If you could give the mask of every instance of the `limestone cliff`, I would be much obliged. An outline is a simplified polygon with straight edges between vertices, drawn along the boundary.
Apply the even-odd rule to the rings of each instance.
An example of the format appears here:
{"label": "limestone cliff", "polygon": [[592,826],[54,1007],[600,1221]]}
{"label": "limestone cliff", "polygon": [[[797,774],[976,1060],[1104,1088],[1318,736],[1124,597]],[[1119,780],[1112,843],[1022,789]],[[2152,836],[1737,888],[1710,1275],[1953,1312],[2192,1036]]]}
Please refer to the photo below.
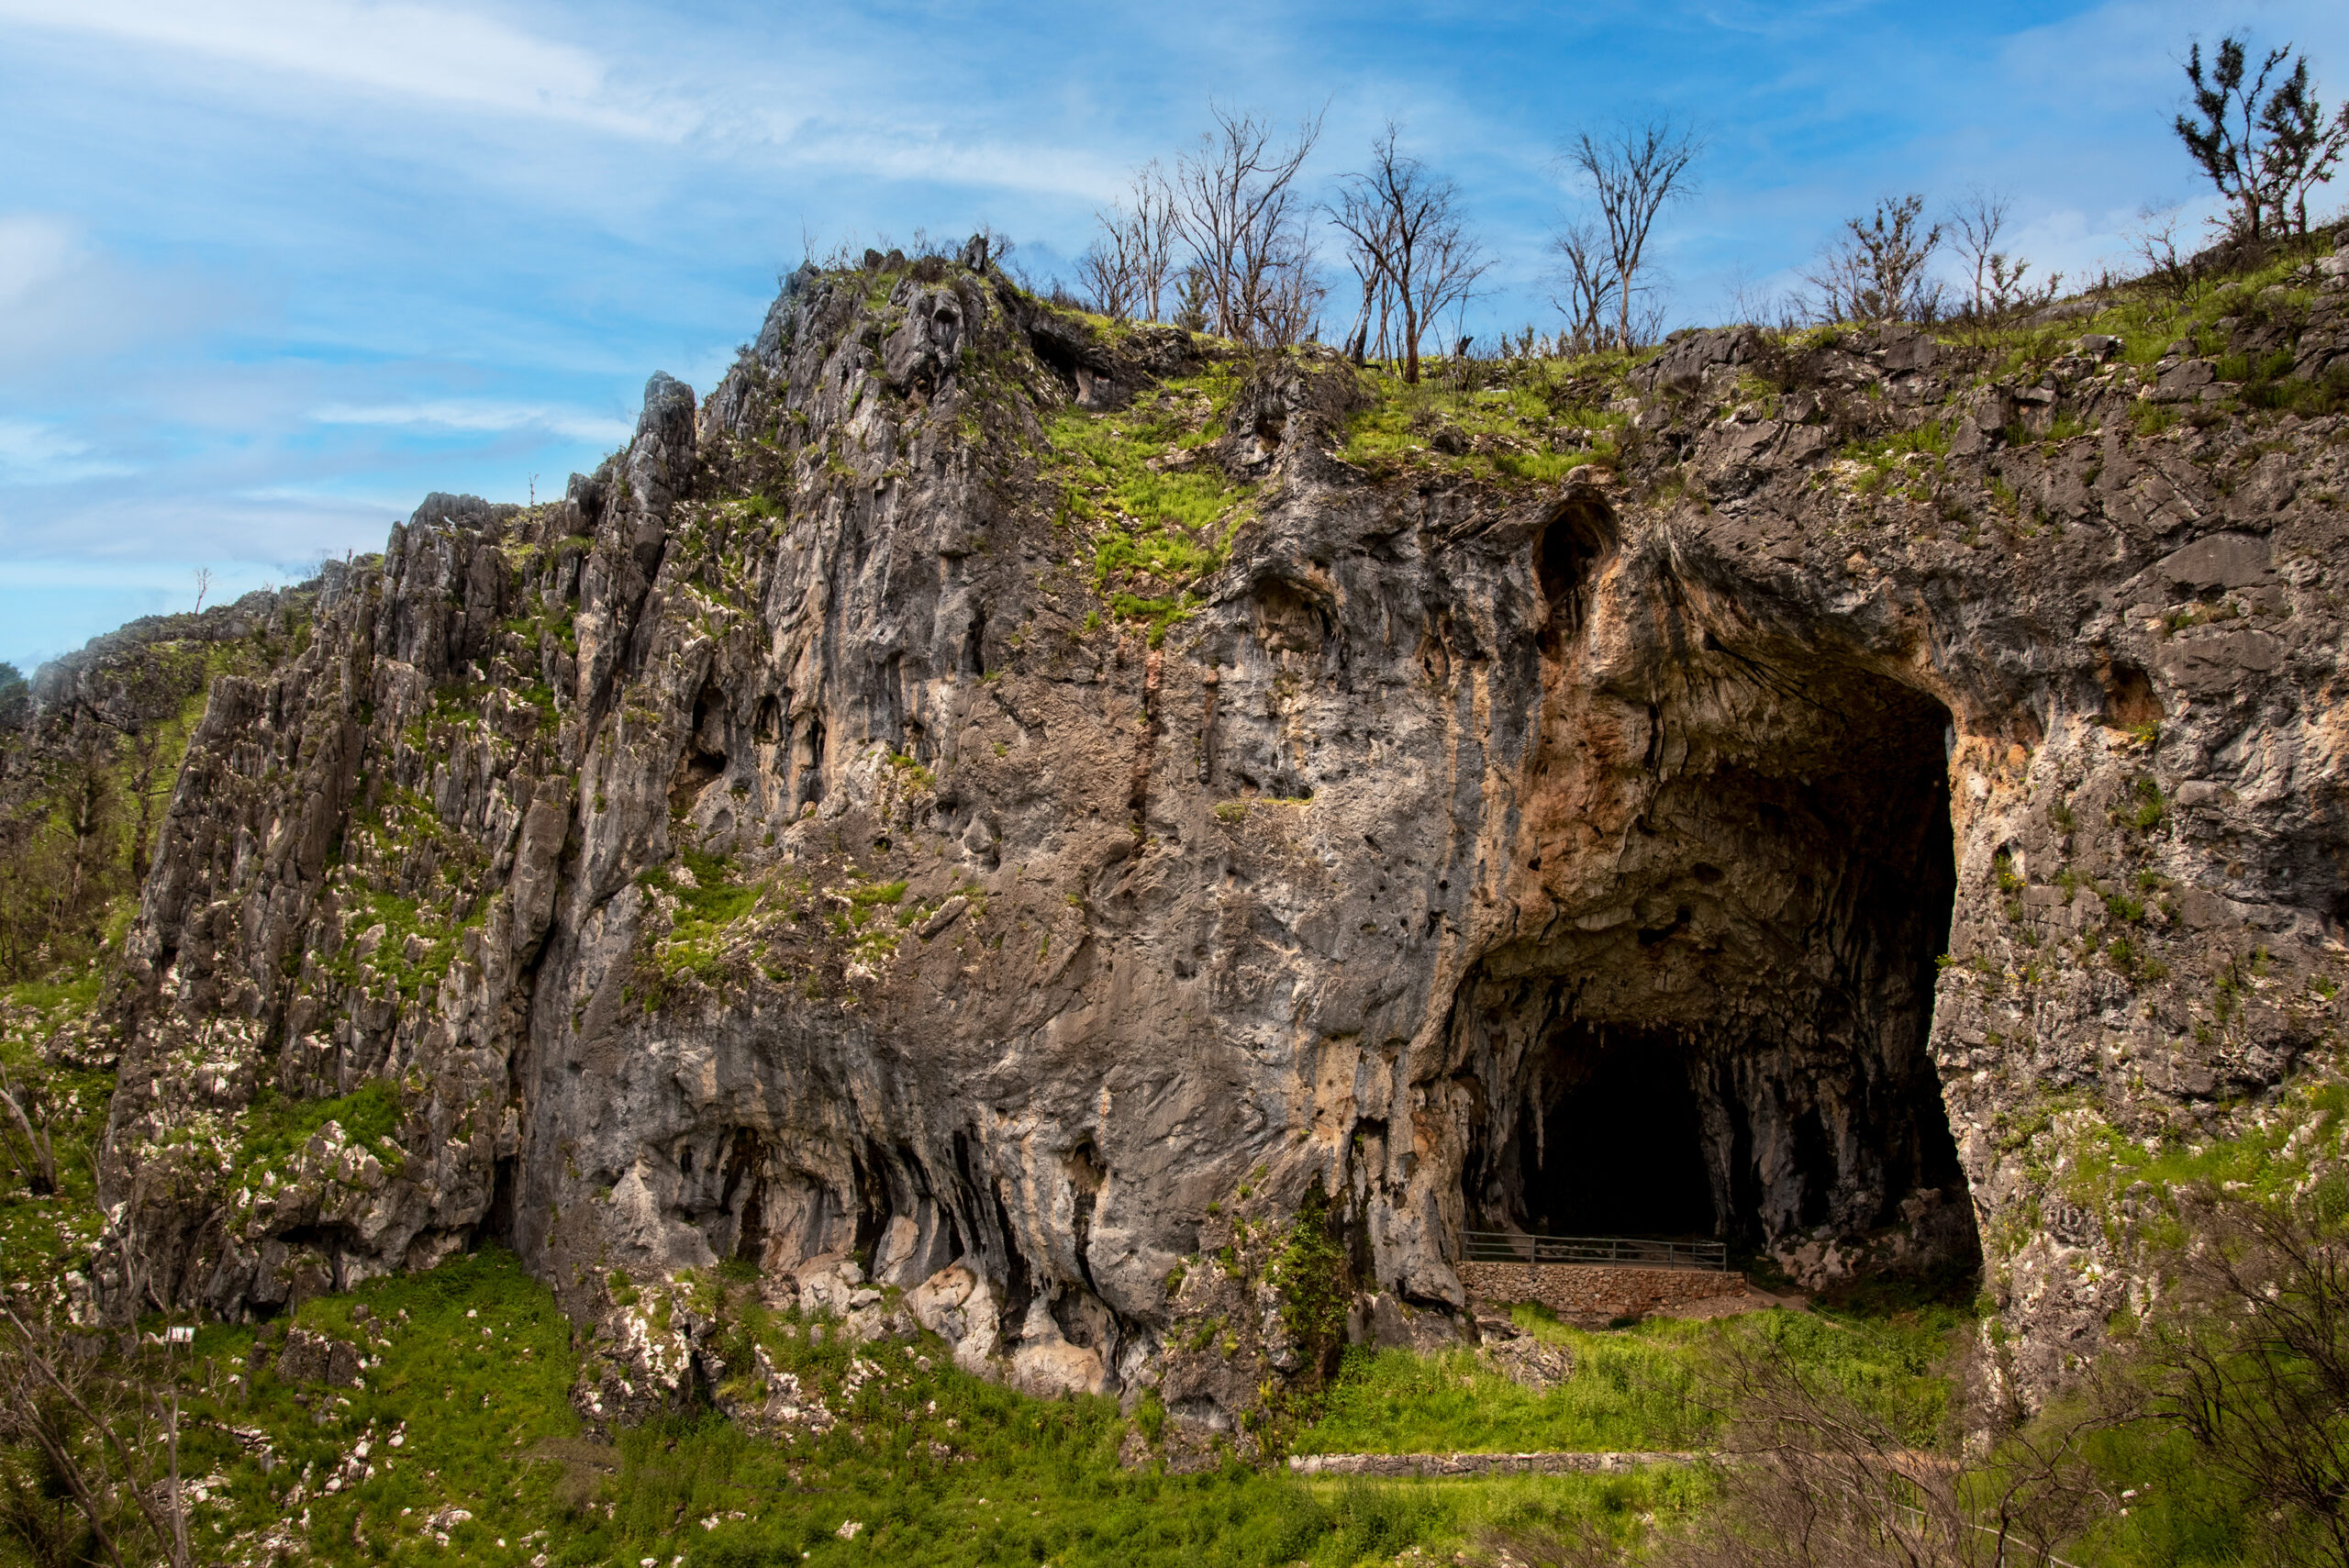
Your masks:
{"label": "limestone cliff", "polygon": [[1176,1407],[1215,1419],[1298,1352],[1274,1264],[1254,1297],[1202,1259],[1277,1251],[1279,1218],[1328,1198],[1349,1284],[1393,1311],[1456,1306],[1463,1229],[1709,1232],[1813,1283],[1862,1269],[1985,1265],[2023,1389],[2044,1388],[2136,1288],[2120,1173],[2145,1140],[2226,1137],[2334,1037],[2343,958],[2342,417],[2239,412],[2227,352],[2320,385],[2344,342],[2339,261],[2145,366],[2054,324],[2015,352],[1888,330],[1685,334],[1642,366],[1463,368],[1485,387],[1434,404],[1318,350],[1250,361],[1183,334],[1055,314],[970,255],[792,278],[753,344],[707,398],[655,375],[634,440],[558,504],[528,509],[434,495],[373,562],[327,579],[308,647],[266,680],[222,679],[189,753],[131,939],[99,1296],[117,1313],[173,1300],[235,1315],[502,1238],[607,1339],[628,1397],[694,1376],[693,1321],[629,1311],[641,1287],[729,1259],[830,1302],[867,1273],[977,1363],[1047,1386],[1163,1386]]}

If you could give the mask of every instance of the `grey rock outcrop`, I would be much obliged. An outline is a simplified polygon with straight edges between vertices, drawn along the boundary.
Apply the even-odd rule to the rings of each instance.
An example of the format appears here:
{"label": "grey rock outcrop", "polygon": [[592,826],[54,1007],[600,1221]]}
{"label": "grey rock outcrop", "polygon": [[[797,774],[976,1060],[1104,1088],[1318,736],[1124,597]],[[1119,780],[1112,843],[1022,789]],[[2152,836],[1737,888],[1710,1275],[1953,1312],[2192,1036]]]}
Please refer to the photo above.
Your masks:
{"label": "grey rock outcrop", "polygon": [[[1268,1226],[1322,1191],[1348,1236],[1349,1284],[1421,1328],[1461,1307],[1462,1232],[1543,1224],[1710,1230],[1809,1278],[1987,1262],[2022,1388],[2046,1388],[2141,1285],[2123,1240],[2051,1175],[2088,1121],[2132,1140],[2219,1126],[2337,1029],[2343,832],[2339,726],[2340,419],[2291,423],[2284,485],[2239,425],[2134,434],[2135,370],[2087,354],[1980,388],[1964,350],[1895,332],[1788,350],[1750,331],[1678,340],[1621,395],[1629,450],[1603,482],[1542,484],[1344,462],[1355,372],[1312,351],[1246,377],[1166,328],[1112,334],[1042,308],[988,271],[928,259],[898,277],[795,273],[750,350],[706,401],[656,376],[629,448],[533,511],[435,496],[322,606],[309,646],[271,680],[220,682],[180,783],[138,923],[104,1193],[115,1209],[98,1288],[118,1314],[162,1300],[238,1314],[500,1238],[640,1368],[596,1384],[597,1412],[691,1388],[692,1332],[654,1342],[613,1284],[740,1260],[804,1296],[852,1255],[961,1361],[1041,1388],[1130,1389],[1183,1365],[1203,1421],[1299,1359],[1275,1266],[1213,1286],[1231,1338],[1174,1340],[1238,1213]],[[1204,463],[1248,504],[1179,597],[1128,599],[1062,499],[1068,418],[1148,405],[1152,473]],[[1846,443],[1963,416],[1975,450],[1921,462]],[[287,1102],[317,1102],[306,1141],[256,1133]],[[2097,433],[2041,442],[2059,414]]]}

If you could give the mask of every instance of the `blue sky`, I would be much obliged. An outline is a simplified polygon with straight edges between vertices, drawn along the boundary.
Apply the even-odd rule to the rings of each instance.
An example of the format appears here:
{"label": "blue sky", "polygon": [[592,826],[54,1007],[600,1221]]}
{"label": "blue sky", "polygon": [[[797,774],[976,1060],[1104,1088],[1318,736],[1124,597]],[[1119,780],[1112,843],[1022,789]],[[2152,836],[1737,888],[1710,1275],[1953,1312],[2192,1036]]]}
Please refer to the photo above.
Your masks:
{"label": "blue sky", "polygon": [[1327,106],[1316,183],[1347,171],[1387,116],[1425,160],[1457,178],[1497,268],[1470,328],[1546,324],[1543,236],[1575,199],[1553,164],[1558,139],[1582,123],[1658,108],[1702,120],[1710,138],[1700,195],[1669,217],[1664,253],[1677,322],[1720,317],[1735,289],[1788,286],[1844,215],[1909,189],[1943,202],[1978,183],[2011,192],[2016,249],[2075,275],[2117,256],[2142,206],[2199,197],[2167,125],[2188,40],[2237,28],[2308,51],[2328,103],[2349,85],[2349,8],[2334,4],[1715,4],[1138,6],[473,4],[471,0],[0,0],[0,657],[28,666],[136,615],[192,605],[195,567],[213,568],[216,595],[301,575],[323,555],[370,550],[430,489],[545,495],[626,438],[647,374],[665,369],[706,391],[805,247],[995,227],[1037,274],[1065,265],[1135,163],[1179,151],[1205,125],[1209,99],[1289,117]]}

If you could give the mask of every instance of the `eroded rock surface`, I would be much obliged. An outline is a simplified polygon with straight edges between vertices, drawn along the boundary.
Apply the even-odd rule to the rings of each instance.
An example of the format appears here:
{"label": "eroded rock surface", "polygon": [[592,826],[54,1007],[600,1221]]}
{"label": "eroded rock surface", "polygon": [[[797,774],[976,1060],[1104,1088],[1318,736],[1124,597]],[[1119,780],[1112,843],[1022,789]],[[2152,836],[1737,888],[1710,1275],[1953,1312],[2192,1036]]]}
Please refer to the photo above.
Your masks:
{"label": "eroded rock surface", "polygon": [[[696,1377],[690,1321],[632,1340],[618,1286],[738,1260],[785,1289],[918,1319],[963,1361],[1041,1389],[1132,1390],[1176,1369],[1206,1422],[1300,1359],[1277,1275],[1236,1261],[1201,1318],[1218,1252],[1323,1192],[1345,1242],[1345,1286],[1422,1336],[1461,1305],[1461,1231],[1532,1226],[1716,1234],[1816,1284],[1861,1269],[1987,1266],[2022,1388],[2046,1387],[2136,1287],[2125,1238],[2057,1179],[2080,1117],[2127,1140],[2222,1129],[2336,1029],[2342,906],[2342,419],[2160,423],[2145,411],[2203,406],[2210,361],[2136,370],[2076,351],[2020,377],[1901,329],[1792,348],[1745,331],[1683,337],[1612,397],[1622,451],[1569,484],[1341,458],[1358,373],[1317,351],[1252,371],[1164,328],[1112,333],[1042,310],[989,272],[933,260],[898,275],[796,275],[745,356],[706,399],[656,375],[629,447],[535,511],[435,495],[370,562],[324,585],[309,646],[273,678],[217,685],[146,884],[104,1183],[115,1213],[98,1288],[118,1314],[161,1301],[249,1312],[502,1238],[628,1361],[594,1398],[674,1397]],[[1156,408],[1149,472],[1221,474],[1238,531],[1202,553],[1186,598],[1115,597],[1120,558],[1066,498],[1076,413]],[[1904,458],[1881,438],[1932,424],[1945,439]],[[1491,439],[1444,431],[1433,450],[1488,454]],[[2319,363],[2333,316],[2293,328]]]}

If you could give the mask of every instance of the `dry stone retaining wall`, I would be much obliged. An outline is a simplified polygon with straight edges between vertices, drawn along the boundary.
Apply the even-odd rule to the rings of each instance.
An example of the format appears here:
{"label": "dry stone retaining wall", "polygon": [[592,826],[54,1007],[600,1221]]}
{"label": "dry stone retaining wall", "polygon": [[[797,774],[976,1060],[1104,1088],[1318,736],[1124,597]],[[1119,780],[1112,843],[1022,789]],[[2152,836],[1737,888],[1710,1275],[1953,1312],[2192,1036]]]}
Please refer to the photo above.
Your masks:
{"label": "dry stone retaining wall", "polygon": [[1537,1302],[1565,1318],[1609,1318],[1643,1316],[1722,1296],[1753,1294],[1742,1273],[1708,1270],[1467,1261],[1458,1265],[1462,1284],[1473,1298],[1497,1302]]}
{"label": "dry stone retaining wall", "polygon": [[1700,1455],[1671,1451],[1562,1452],[1411,1454],[1339,1453],[1291,1456],[1286,1462],[1291,1473],[1301,1475],[1363,1475],[1381,1477],[1405,1477],[1509,1473],[1619,1473],[1653,1464],[1692,1462]]}

